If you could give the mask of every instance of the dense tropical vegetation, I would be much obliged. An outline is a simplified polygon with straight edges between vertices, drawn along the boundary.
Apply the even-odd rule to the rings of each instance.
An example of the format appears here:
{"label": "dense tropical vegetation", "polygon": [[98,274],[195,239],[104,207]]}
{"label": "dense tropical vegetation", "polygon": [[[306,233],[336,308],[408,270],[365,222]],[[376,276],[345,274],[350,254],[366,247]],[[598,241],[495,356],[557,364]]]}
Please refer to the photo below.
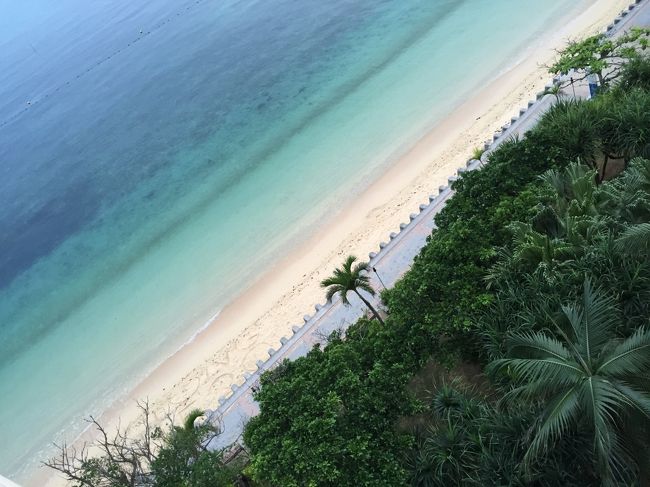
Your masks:
{"label": "dense tropical vegetation", "polygon": [[[205,450],[207,435],[216,433],[207,427],[193,428],[195,415],[184,426],[156,432],[157,449],[132,484],[118,480],[92,484],[77,480],[77,485],[128,485],[187,486],[252,485],[282,487],[315,486],[553,486],[646,485],[650,475],[650,158],[650,60],[624,52],[630,59],[615,83],[591,101],[558,101],[524,139],[507,141],[489,155],[489,162],[479,171],[466,173],[453,185],[456,192],[436,218],[437,228],[405,276],[381,297],[389,313],[383,322],[374,306],[367,304],[378,320],[363,319],[298,360],[285,363],[263,375],[256,397],[262,412],[248,423],[244,436],[246,466],[228,464],[222,454]],[[361,290],[373,295],[363,265],[350,256],[323,285],[331,297]],[[87,458],[75,472],[82,474],[101,472],[129,473],[128,466]]]}
{"label": "dense tropical vegetation", "polygon": [[[438,228],[403,279],[381,296],[389,311],[385,324],[364,319],[320,349],[265,376],[257,396],[262,413],[250,421],[244,437],[252,459],[249,470],[254,477],[281,486],[371,486],[528,485],[551,486],[639,485],[648,476],[650,419],[650,161],[650,95],[644,77],[649,61],[641,60],[628,65],[618,84],[591,101],[559,101],[526,138],[507,142],[490,155],[489,163],[482,170],[465,174],[453,185],[456,193],[436,219]],[[423,389],[420,378],[431,371],[431,363],[447,371],[437,383]],[[479,374],[456,373],[464,364],[476,367]]]}

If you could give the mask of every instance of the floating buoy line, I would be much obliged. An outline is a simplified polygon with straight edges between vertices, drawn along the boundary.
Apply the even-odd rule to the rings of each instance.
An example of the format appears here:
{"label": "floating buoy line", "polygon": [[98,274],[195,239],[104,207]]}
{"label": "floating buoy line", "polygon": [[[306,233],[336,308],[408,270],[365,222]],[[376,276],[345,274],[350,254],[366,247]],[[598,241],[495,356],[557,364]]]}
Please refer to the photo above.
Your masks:
{"label": "floating buoy line", "polygon": [[195,0],[164,20],[155,25],[150,30],[140,30],[138,37],[128,43],[123,47],[114,51],[109,55],[91,65],[81,72],[47,92],[39,98],[26,101],[25,106],[20,110],[14,113],[6,119],[0,122],[0,128],[4,127],[15,120],[35,106],[47,100],[54,95],[67,86],[78,80],[107,62],[124,51],[134,46],[139,42],[175,20],[189,13],[199,5],[206,2],[206,0]]}

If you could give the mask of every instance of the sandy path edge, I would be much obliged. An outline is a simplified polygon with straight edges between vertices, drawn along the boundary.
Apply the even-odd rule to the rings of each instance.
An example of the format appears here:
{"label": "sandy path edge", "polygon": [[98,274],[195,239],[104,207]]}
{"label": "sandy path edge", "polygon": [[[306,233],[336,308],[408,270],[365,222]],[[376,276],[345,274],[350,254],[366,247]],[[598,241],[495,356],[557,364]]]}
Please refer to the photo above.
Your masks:
{"label": "sandy path edge", "polygon": [[[354,254],[364,259],[403,222],[443,184],[469,158],[473,147],[480,146],[544,87],[551,77],[542,66],[549,63],[569,38],[578,38],[601,31],[621,10],[629,5],[630,0],[595,0],[578,17],[559,19],[556,30],[539,39],[523,61],[499,76],[438,124],[393,164],[350,205],[331,217],[318,232],[263,274],[259,280],[222,310],[219,316],[192,342],[164,362],[126,397],[118,400],[102,417],[104,424],[131,423],[137,415],[135,400],[148,397],[155,415],[161,421],[169,411],[181,418],[194,407],[216,409],[218,397],[229,392],[231,384],[243,382],[242,373],[255,369],[255,361],[266,358],[268,347],[278,348],[280,336],[290,335],[292,325],[301,323],[303,314],[313,314],[313,305],[325,301],[318,284],[346,255]],[[61,485],[63,481],[42,467],[25,486]],[[80,440],[89,440],[92,436],[88,431]]]}

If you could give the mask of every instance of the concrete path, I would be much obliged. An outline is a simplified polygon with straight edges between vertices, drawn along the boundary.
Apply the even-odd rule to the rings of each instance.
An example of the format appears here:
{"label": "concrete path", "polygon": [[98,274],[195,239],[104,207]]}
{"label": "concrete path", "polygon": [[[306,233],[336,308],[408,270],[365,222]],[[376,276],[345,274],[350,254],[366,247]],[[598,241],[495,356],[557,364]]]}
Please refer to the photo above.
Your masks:
{"label": "concrete path", "polygon": [[[215,449],[225,448],[240,440],[246,421],[259,412],[259,407],[252,397],[258,387],[261,374],[275,367],[286,359],[293,360],[307,354],[315,344],[323,343],[334,330],[344,330],[368,312],[357,297],[352,295],[350,307],[343,306],[337,295],[332,302],[316,306],[316,313],[312,316],[305,316],[303,325],[294,327],[292,336],[281,339],[282,345],[278,351],[269,349],[269,358],[265,361],[258,361],[257,370],[251,374],[246,374],[241,385],[232,385],[232,394],[219,399],[219,408],[208,412],[209,421],[221,427],[223,433],[212,440],[208,448]],[[377,271],[370,274],[373,287],[378,290],[392,286],[410,267],[414,259],[435,227],[434,218],[453,194],[453,190],[448,186],[442,186],[438,195],[429,197],[429,203],[421,205],[418,214],[411,214],[411,221],[402,225],[399,233],[391,234],[389,242],[380,244],[378,251],[369,255],[371,266]],[[538,94],[538,99],[522,109],[502,131],[496,133],[482,161],[474,160],[469,162],[467,168],[460,169],[459,173],[480,168],[484,163],[486,156],[504,141],[515,136],[521,137],[534,126],[555,100],[555,96]],[[650,0],[642,0],[616,22],[608,31],[612,36],[634,25],[647,26],[650,22]],[[588,96],[588,90],[583,82],[575,86],[577,98]],[[570,86],[563,93],[567,96],[573,96],[573,90]],[[457,177],[450,177],[449,184],[453,182]]]}
{"label": "concrete path", "polygon": [[647,0],[638,0],[634,3],[632,3],[626,13],[622,12],[608,28],[608,32],[615,36],[616,36],[632,27],[650,27],[650,9]]}

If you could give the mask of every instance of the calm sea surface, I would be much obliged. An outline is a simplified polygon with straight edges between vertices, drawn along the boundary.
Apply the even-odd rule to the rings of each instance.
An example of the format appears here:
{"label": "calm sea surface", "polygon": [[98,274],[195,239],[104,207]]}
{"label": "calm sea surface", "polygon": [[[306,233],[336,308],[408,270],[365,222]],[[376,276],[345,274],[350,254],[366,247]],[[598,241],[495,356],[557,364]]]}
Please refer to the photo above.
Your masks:
{"label": "calm sea surface", "polygon": [[159,359],[174,351],[272,261],[306,237],[327,213],[346,204],[384,169],[389,158],[414,141],[468,95],[522,55],[522,50],[576,0],[157,0],[147,2],[68,0],[0,0],[0,473],[19,479],[49,452],[48,443],[80,432],[80,418],[100,410],[149,372]]}

